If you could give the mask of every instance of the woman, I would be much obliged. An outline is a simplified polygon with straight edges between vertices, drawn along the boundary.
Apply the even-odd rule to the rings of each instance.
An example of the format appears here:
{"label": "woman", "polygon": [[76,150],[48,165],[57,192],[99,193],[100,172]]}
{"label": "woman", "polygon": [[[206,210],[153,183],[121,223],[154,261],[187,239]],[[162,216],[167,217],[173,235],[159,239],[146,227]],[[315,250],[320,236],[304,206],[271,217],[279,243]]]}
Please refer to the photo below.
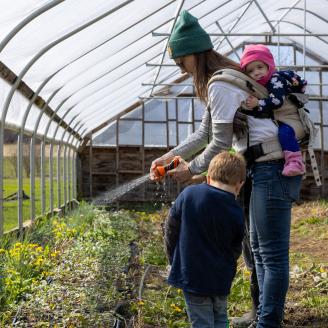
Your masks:
{"label": "woman", "polygon": [[240,103],[248,98],[248,94],[237,87],[226,82],[216,81],[207,86],[209,80],[215,71],[225,68],[231,68],[239,71],[239,65],[215,52],[209,36],[199,24],[197,19],[191,15],[187,11],[183,11],[172,32],[169,42],[169,54],[183,72],[190,73],[193,77],[197,96],[207,105],[199,129],[179,145],[169,152],[153,162],[150,171],[150,178],[155,181],[160,179],[156,172],[156,166],[165,164],[171,161],[173,157],[179,155],[183,158],[189,158],[203,149],[205,150],[188,163],[184,161],[175,169],[171,171],[171,175],[178,181],[189,181],[191,177],[207,170],[210,160],[220,151],[229,149],[233,146],[237,151],[244,152],[249,144],[251,150],[261,148],[261,155],[252,166],[251,170],[253,185],[251,196],[250,216],[251,224],[251,243],[255,258],[260,292],[260,304],[258,308],[258,318],[248,327],[280,327],[282,319],[286,293],[288,288],[289,258],[289,239],[292,202],[298,198],[301,181],[301,176],[285,177],[281,174],[284,164],[281,148],[269,147],[263,147],[270,143],[279,144],[277,137],[277,126],[269,119],[258,119],[248,116],[248,140],[233,138],[233,120]]}

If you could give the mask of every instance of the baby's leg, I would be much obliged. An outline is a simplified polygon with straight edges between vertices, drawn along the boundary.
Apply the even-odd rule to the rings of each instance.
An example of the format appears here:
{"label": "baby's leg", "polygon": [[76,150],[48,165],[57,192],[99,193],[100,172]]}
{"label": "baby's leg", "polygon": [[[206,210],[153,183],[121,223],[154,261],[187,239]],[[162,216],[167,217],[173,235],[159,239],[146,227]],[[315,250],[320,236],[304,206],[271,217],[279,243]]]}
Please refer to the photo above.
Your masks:
{"label": "baby's leg", "polygon": [[292,127],[284,123],[279,123],[278,135],[281,146],[284,153],[285,163],[284,168],[282,174],[286,176],[294,176],[301,175],[305,173],[305,167],[299,145],[296,139],[295,132]]}

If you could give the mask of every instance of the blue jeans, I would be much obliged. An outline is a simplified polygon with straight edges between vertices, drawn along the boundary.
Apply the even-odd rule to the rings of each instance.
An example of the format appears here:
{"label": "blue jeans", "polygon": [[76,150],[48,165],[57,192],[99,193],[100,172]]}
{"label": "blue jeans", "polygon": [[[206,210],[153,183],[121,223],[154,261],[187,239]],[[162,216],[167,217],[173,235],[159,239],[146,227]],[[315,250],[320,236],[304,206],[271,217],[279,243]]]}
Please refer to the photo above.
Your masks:
{"label": "blue jeans", "polygon": [[282,176],[284,161],[280,160],[254,164],[252,171],[253,187],[251,196],[250,213],[250,234],[252,250],[254,254],[256,268],[260,294],[259,299],[260,303],[258,311],[259,319],[257,327],[262,328],[280,327],[283,318],[284,304],[289,282],[289,245],[290,233],[291,211],[292,202],[298,199],[301,183],[302,176],[288,177]]}
{"label": "blue jeans", "polygon": [[224,328],[228,327],[227,310],[227,296],[202,296],[184,292],[184,295],[186,303],[188,316],[191,323],[191,328]]}

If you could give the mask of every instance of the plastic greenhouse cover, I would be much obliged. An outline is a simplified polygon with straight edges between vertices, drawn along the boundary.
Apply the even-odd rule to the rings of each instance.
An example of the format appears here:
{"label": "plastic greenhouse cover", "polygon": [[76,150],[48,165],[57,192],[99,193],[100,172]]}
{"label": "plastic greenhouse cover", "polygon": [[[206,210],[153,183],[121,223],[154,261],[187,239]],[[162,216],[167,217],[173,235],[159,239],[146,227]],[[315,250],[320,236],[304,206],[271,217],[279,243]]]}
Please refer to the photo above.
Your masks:
{"label": "plastic greenhouse cover", "polygon": [[[162,110],[166,101],[158,100],[151,100],[145,103],[145,120],[156,121],[162,121],[157,123],[149,123],[145,122],[147,128],[145,128],[145,146],[159,146],[166,147],[167,134],[166,127],[166,123],[162,122],[166,120],[166,115],[164,110]],[[142,144],[141,133],[141,122],[139,116],[139,121],[120,121],[119,138],[120,144],[131,145]],[[116,145],[116,123],[111,123],[93,136],[92,143],[94,146],[101,145]],[[180,126],[179,130],[185,126],[187,130],[185,132],[192,133],[192,113],[191,100],[187,99],[179,99],[179,107],[178,116],[179,122],[188,122],[191,124],[185,124]],[[204,105],[197,100],[194,101],[195,117],[196,119],[201,120]],[[172,129],[168,131],[169,133],[169,140],[176,140],[176,131]],[[174,145],[177,143],[170,143],[170,145]]]}
{"label": "plastic greenhouse cover", "polygon": [[[182,1],[154,0],[66,0],[43,13],[21,29],[0,53],[0,60],[19,76],[24,68],[40,55],[22,77],[23,81],[35,91],[48,77],[53,76],[40,92],[40,96],[45,100],[53,97],[49,104],[73,128],[84,131],[84,135],[138,101],[140,96],[149,96],[162,88],[142,85],[151,82],[172,82],[181,75],[175,67],[149,66],[145,63],[172,64],[165,50],[167,41],[167,36],[155,36],[151,32],[170,33],[176,15],[180,9],[188,9],[194,15],[198,17],[201,24],[210,33],[271,33],[273,29],[282,33],[326,33],[328,17],[328,1],[307,1],[305,5],[303,0],[259,0],[255,1],[243,0],[188,0]],[[0,16],[0,35],[4,37],[20,22],[33,12],[52,1],[22,0],[9,1],[3,0]],[[308,50],[320,57],[328,52],[328,38],[324,36],[303,38],[303,36],[272,37],[277,42],[296,42],[302,48],[304,41]],[[264,37],[256,37],[237,35],[227,36],[211,36],[216,49],[223,54],[230,52],[245,42],[256,41],[264,41]],[[16,92],[11,102],[6,120],[19,125],[28,104],[27,100]],[[34,129],[40,110],[33,105],[25,127]],[[1,81],[1,102],[4,103],[9,89],[5,82]],[[38,128],[39,133],[44,133],[47,123],[47,118],[43,117]],[[101,19],[75,33],[75,30],[97,18]],[[64,129],[59,128],[56,138],[61,138]],[[48,46],[49,48],[41,57],[40,52]],[[55,131],[51,124],[50,135]],[[304,7],[307,11],[305,22]],[[68,33],[73,34],[64,40]]]}

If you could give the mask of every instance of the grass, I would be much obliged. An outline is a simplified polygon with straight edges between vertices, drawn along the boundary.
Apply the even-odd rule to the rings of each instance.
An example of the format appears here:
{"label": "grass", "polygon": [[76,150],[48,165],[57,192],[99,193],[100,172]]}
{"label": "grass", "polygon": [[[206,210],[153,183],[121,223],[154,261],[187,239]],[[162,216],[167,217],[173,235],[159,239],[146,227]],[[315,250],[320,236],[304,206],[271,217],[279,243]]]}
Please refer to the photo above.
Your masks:
{"label": "grass", "polygon": [[[18,203],[17,199],[12,201],[4,201],[4,230],[7,231],[14,228],[18,226]],[[35,183],[35,215],[37,216],[41,215],[41,178],[36,176]],[[5,178],[4,181],[4,197],[17,192],[18,189],[17,184],[17,179],[13,178]],[[30,220],[30,208],[31,204],[30,200],[26,199],[27,200],[23,200],[23,221]],[[46,192],[45,197],[45,204],[46,212],[50,210],[50,187],[49,180],[46,176],[45,187]],[[23,187],[24,193],[30,197],[30,178],[23,178]],[[56,179],[53,180],[54,200],[54,207],[58,207],[58,202],[57,183]],[[62,185],[61,196],[61,203],[65,202],[64,201],[64,190]]]}
{"label": "grass", "polygon": [[[4,178],[3,184],[4,192],[4,198],[12,194],[17,193],[18,187],[18,181],[14,167],[15,163],[14,158],[9,157],[5,157],[4,162]],[[16,199],[11,201],[4,201],[4,231],[10,230],[18,226],[18,203]],[[41,207],[41,179],[36,172],[37,176],[35,178],[35,215],[38,216],[42,214]],[[46,160],[45,165],[45,212],[50,211],[50,194],[49,171],[50,167],[49,160]],[[52,164],[54,173],[53,180],[54,207],[58,207],[58,198],[56,172],[57,160],[55,156]],[[23,221],[30,220],[30,208],[31,204],[30,200],[26,199],[23,202]],[[23,187],[24,193],[30,197],[30,180],[25,171],[24,170]],[[64,195],[63,182],[62,181],[61,200],[62,205],[64,202]],[[63,172],[63,161],[61,161],[61,172]],[[63,179],[63,174],[61,174],[61,178]]]}

